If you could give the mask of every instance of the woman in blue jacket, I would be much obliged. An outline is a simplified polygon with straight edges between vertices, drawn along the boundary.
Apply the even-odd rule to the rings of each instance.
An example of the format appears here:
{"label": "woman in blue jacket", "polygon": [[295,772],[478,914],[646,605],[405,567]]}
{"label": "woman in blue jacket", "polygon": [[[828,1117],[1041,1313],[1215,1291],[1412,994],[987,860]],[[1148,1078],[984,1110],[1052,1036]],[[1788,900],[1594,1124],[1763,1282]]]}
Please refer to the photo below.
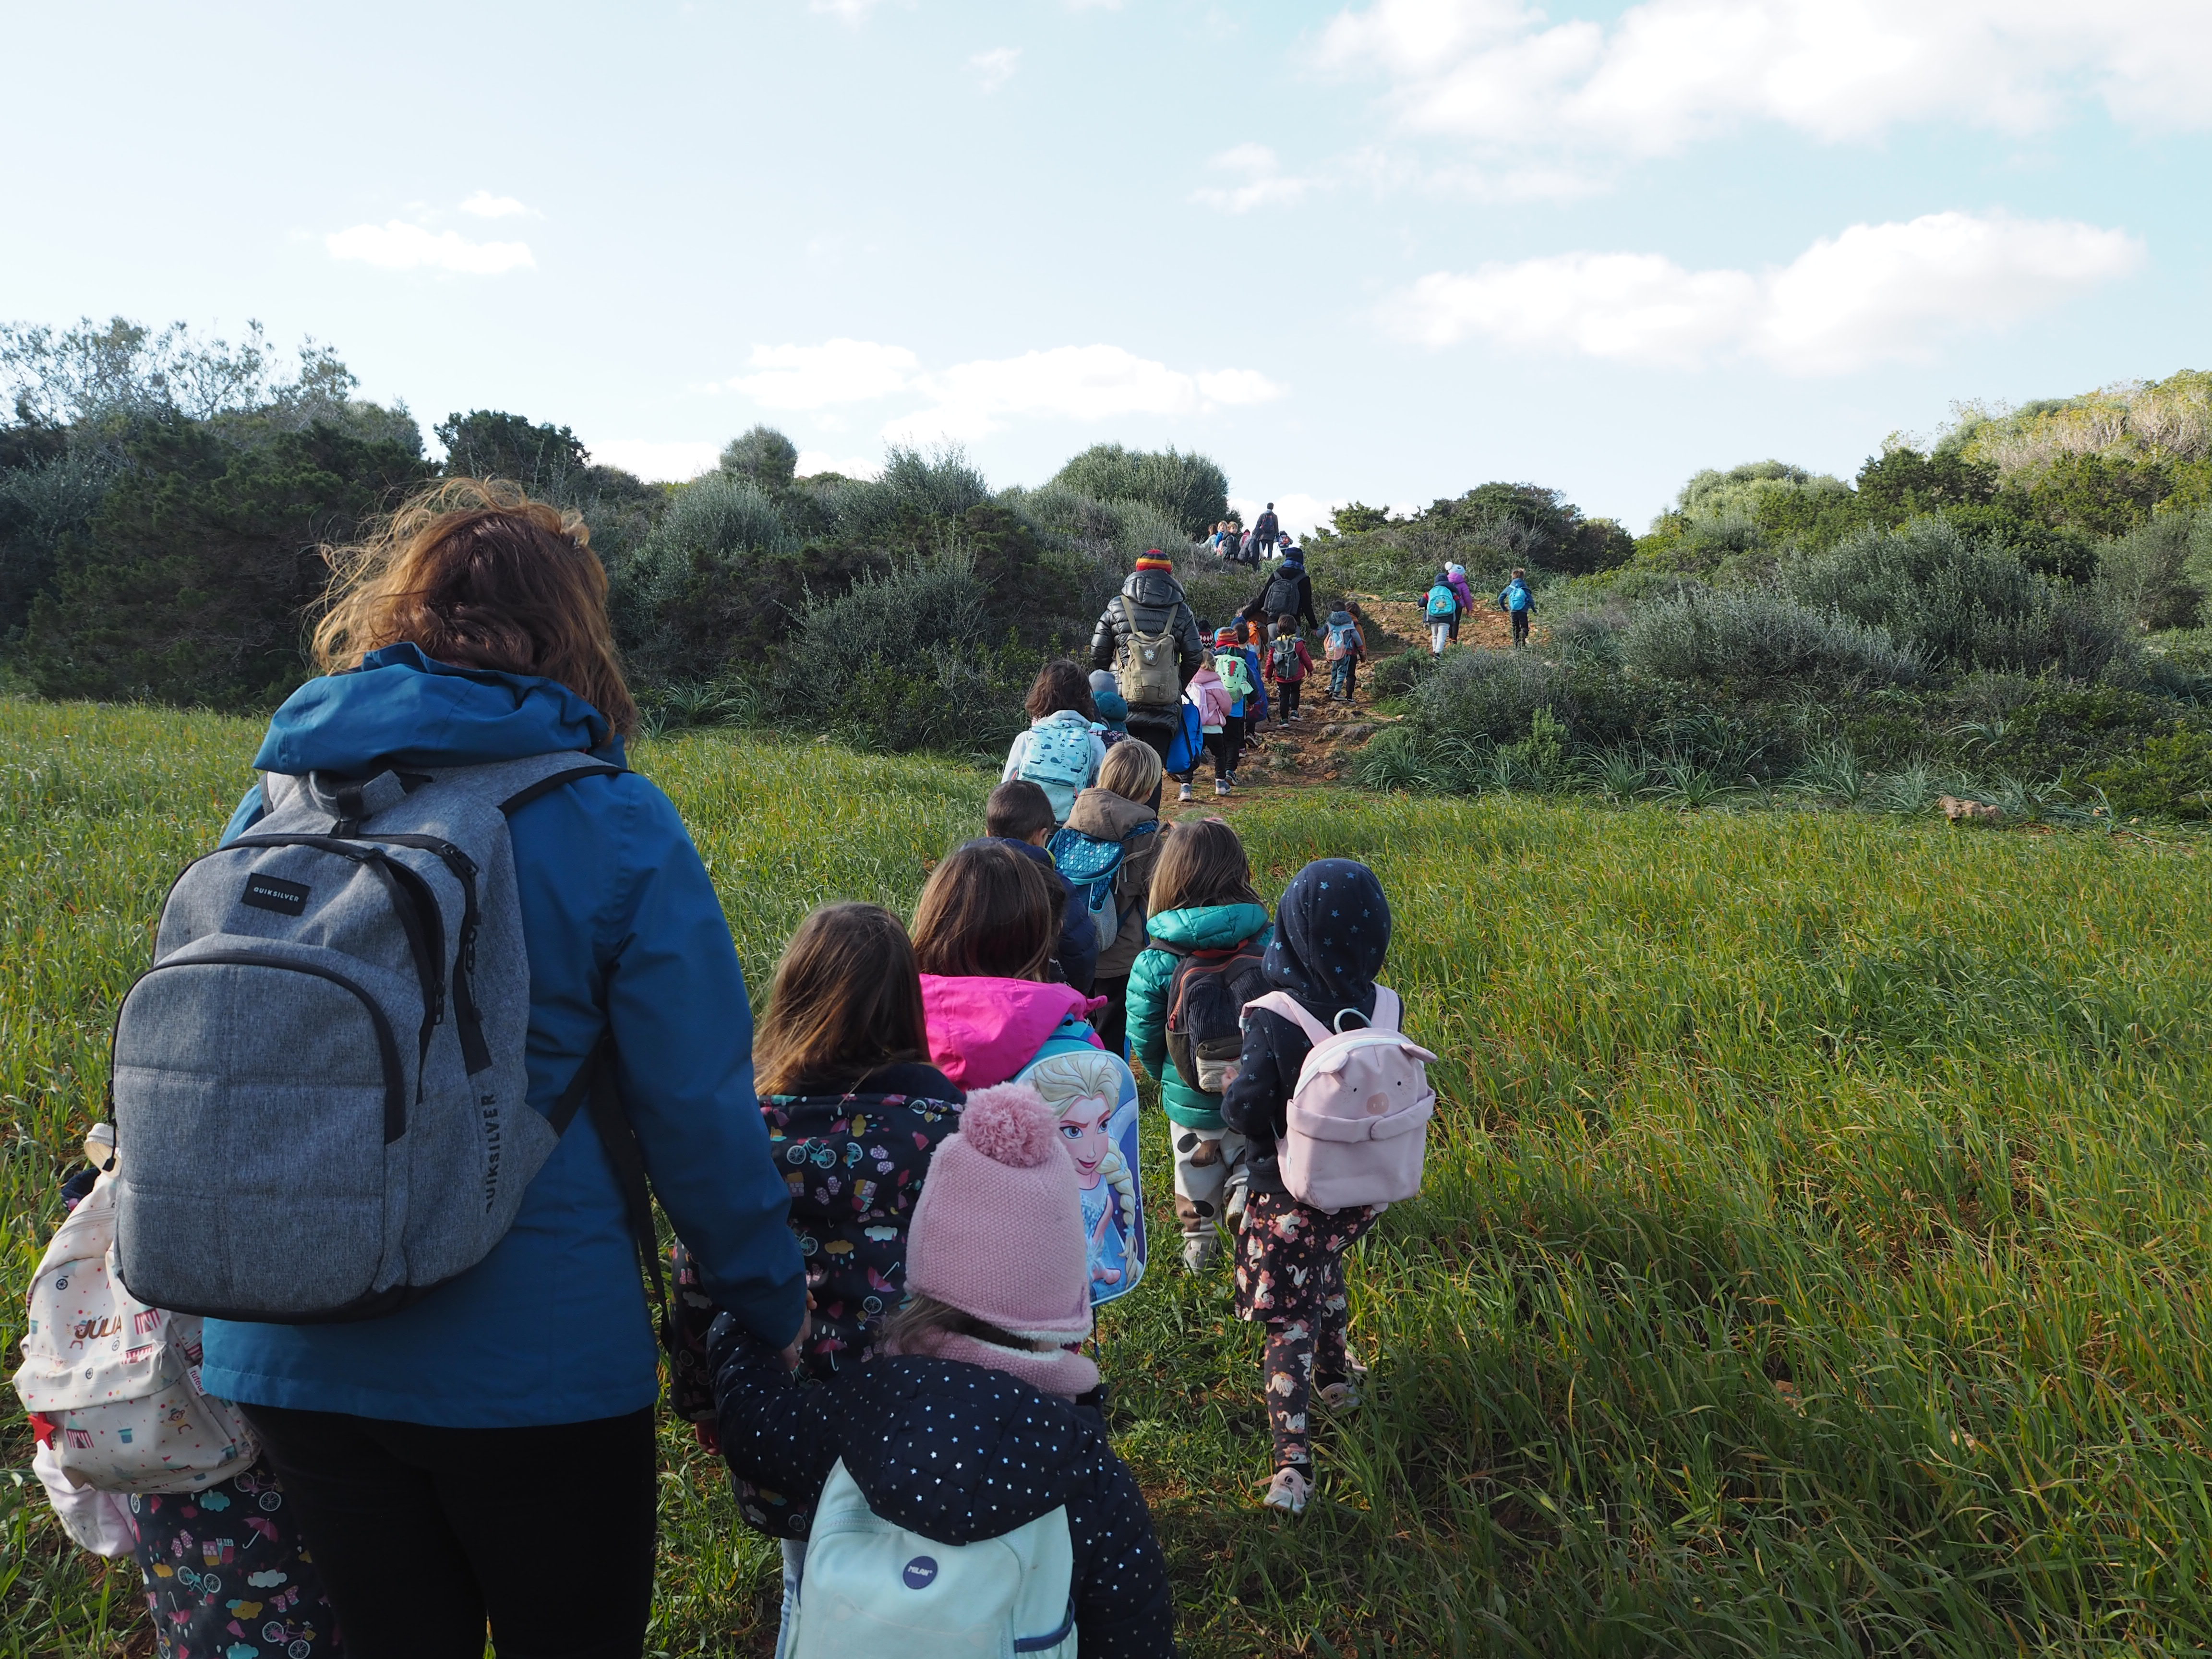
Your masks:
{"label": "woman in blue jacket", "polygon": [[[204,1386],[244,1406],[299,1513],[354,1659],[482,1659],[487,1624],[500,1652],[630,1659],[641,1651],[654,1565],[658,1358],[622,1194],[588,1114],[579,1114],[529,1188],[511,1231],[477,1266],[397,1314],[358,1322],[310,1326],[207,1321]],[[675,809],[651,782],[629,772],[574,781],[515,811],[510,821],[531,984],[529,1103],[547,1110],[611,1033],[621,1093],[659,1196],[714,1300],[759,1339],[781,1349],[799,1335],[806,1313],[803,1269],[751,1083],[750,1005],[720,904]],[[580,523],[503,486],[453,480],[411,504],[343,571],[315,647],[323,670],[279,708],[253,765],[283,775],[466,765],[569,750],[618,761],[635,712],[616,659],[605,611],[606,578]],[[243,834],[262,813],[257,785],[226,833]]]}

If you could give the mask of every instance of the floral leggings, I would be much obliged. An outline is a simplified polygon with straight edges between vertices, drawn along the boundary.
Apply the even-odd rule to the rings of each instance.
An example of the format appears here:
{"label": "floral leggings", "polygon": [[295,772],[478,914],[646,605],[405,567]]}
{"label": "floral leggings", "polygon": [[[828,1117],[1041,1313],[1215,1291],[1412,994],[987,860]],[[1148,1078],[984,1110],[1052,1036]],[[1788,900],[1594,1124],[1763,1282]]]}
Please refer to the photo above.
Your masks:
{"label": "floral leggings", "polygon": [[344,1652],[334,1613],[275,1474],[263,1461],[244,1473],[196,1493],[134,1494],[129,1500],[136,1549],[161,1659],[331,1659]]}
{"label": "floral leggings", "polygon": [[1237,1271],[1237,1307],[1241,1318],[1266,1324],[1268,1332],[1263,1363],[1263,1386],[1278,1468],[1310,1465],[1309,1414],[1312,1390],[1348,1380],[1346,1345],[1347,1302],[1341,1265],[1344,1253],[1371,1228],[1381,1212],[1372,1206],[1328,1212],[1316,1210],[1281,1193],[1254,1190],[1248,1198]]}

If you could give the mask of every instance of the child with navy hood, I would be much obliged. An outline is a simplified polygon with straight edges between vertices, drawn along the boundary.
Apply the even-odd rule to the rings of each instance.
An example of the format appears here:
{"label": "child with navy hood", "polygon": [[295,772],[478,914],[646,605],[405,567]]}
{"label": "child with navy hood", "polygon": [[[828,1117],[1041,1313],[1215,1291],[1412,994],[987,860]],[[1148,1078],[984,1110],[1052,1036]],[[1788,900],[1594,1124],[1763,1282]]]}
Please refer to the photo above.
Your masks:
{"label": "child with navy hood", "polygon": [[[611,1039],[613,1078],[660,1204],[699,1266],[703,1291],[736,1324],[778,1350],[793,1340],[806,1315],[804,1267],[752,1085],[750,1004],[720,901],[675,808],[654,785],[624,767],[623,736],[637,717],[612,646],[605,574],[581,520],[498,483],[453,478],[406,504],[364,548],[339,556],[331,603],[313,637],[321,671],[282,705],[252,764],[258,772],[347,779],[580,750],[608,766],[514,806],[508,818],[528,975],[527,1103],[546,1112]],[[590,1114],[579,1114],[527,1188],[512,1228],[479,1263],[397,1312],[357,1322],[296,1325],[207,1319],[202,1386],[243,1407],[299,1519],[356,1659],[482,1655],[489,1635],[501,1651],[634,1656],[646,1636],[655,1565],[659,1363],[622,1188]],[[590,1571],[578,1573],[579,1471],[588,1471]],[[225,838],[247,832],[264,810],[258,784],[234,815]]]}
{"label": "child with navy hood", "polygon": [[1088,995],[1093,992],[1101,946],[1083,890],[1059,870],[1048,847],[1060,820],[1046,793],[1036,784],[1019,780],[999,785],[986,801],[986,836],[1049,870],[1062,892],[1062,912],[1051,959],[1064,982]]}
{"label": "child with navy hood", "polygon": [[[1267,1328],[1262,1382],[1273,1443],[1275,1469],[1263,1503],[1292,1514],[1303,1512],[1311,1486],[1310,1410],[1314,1398],[1335,1411],[1358,1404],[1356,1369],[1346,1347],[1347,1307],[1342,1257],[1372,1226],[1380,1212],[1374,1206],[1320,1212],[1289,1195],[1280,1176],[1277,1147],[1286,1132],[1285,1109],[1313,1042],[1298,1024],[1264,1007],[1247,1009],[1238,1073],[1224,1091],[1219,1115],[1224,1125],[1246,1139],[1249,1194],[1236,1273],[1238,1316]],[[1352,860],[1328,859],[1308,864],[1285,890],[1262,962],[1270,989],[1288,993],[1322,1027],[1351,1030],[1373,1018],[1391,931],[1390,907],[1373,872]]]}
{"label": "child with navy hood", "polygon": [[[1050,1109],[1034,1091],[1012,1084],[969,1094],[958,1131],[939,1146],[908,1231],[906,1284],[911,1297],[872,1360],[811,1387],[793,1376],[773,1346],[735,1318],[718,1320],[712,1340],[721,1452],[737,1479],[778,1492],[829,1522],[862,1504],[870,1516],[939,1547],[914,1553],[896,1577],[870,1571],[877,1559],[829,1524],[814,1534],[787,1615],[782,1647],[790,1652],[894,1653],[907,1619],[927,1617],[933,1630],[979,1608],[922,1601],[933,1583],[963,1580],[951,1552],[1035,1527],[1065,1537],[1070,1561],[1065,1603],[1055,1583],[1042,1629],[1012,1631],[1016,1650],[1060,1650],[1072,1629],[1084,1659],[1154,1659],[1175,1654],[1172,1594],[1143,1495],[1093,1413],[1074,1403],[1098,1386],[1097,1365],[1079,1350],[1093,1323],[1077,1175]],[[839,1619],[830,1643],[808,1622]]]}

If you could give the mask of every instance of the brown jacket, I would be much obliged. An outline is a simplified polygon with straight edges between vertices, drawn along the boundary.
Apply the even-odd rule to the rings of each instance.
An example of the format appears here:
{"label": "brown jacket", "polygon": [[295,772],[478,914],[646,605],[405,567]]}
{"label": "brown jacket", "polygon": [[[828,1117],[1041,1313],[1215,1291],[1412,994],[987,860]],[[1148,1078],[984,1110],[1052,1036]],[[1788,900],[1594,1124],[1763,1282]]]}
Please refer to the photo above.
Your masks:
{"label": "brown jacket", "polygon": [[1097,981],[1127,978],[1146,943],[1146,902],[1153,864],[1167,826],[1129,838],[1142,825],[1158,822],[1155,809],[1094,787],[1079,793],[1066,826],[1098,840],[1124,843],[1126,854],[1114,880],[1114,898],[1121,925],[1116,939],[1099,954],[1095,976]]}

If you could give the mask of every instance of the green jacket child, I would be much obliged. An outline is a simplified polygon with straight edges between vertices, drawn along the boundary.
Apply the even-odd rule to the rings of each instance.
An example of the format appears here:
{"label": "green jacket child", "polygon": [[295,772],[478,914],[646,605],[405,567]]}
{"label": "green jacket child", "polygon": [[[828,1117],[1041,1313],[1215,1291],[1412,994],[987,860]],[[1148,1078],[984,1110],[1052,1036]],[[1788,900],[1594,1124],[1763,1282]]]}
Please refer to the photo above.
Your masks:
{"label": "green jacket child", "polygon": [[1163,1104],[1170,1119],[1178,1126],[1218,1133],[1222,1127],[1219,1095],[1206,1092],[1180,1076],[1167,1052],[1166,1025],[1171,983],[1180,960],[1176,951],[1224,950],[1255,939],[1263,946],[1272,933],[1266,908],[1252,902],[1171,909],[1149,917],[1146,927],[1153,943],[1134,959],[1128,987],[1128,1030],[1132,1046],[1149,1073],[1161,1080]]}

